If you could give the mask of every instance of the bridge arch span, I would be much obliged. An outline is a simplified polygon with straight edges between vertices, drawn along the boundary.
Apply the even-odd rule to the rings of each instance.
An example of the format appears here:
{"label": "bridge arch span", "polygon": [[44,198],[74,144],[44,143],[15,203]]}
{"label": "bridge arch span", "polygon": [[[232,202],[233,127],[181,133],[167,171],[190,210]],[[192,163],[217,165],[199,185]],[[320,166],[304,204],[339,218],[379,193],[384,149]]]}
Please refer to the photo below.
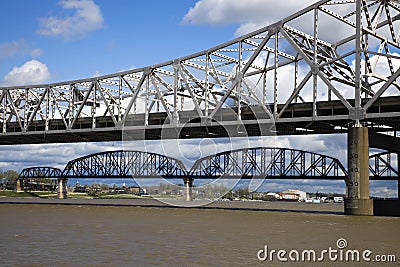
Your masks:
{"label": "bridge arch span", "polygon": [[346,169],[338,159],[328,156],[316,153],[293,149],[268,147],[258,147],[256,148],[246,148],[222,152],[199,159],[195,163],[189,172],[190,176],[194,178],[198,177],[219,178],[232,178],[236,179],[257,178],[262,179],[266,178],[275,179],[338,179],[343,180],[347,175]]}
{"label": "bridge arch span", "polygon": [[68,178],[76,177],[85,178],[148,178],[169,177],[178,178],[187,176],[187,171],[184,165],[181,161],[174,158],[159,154],[140,151],[126,150],[120,150],[116,151],[109,151],[91,154],[69,161],[62,173],[62,176]]}

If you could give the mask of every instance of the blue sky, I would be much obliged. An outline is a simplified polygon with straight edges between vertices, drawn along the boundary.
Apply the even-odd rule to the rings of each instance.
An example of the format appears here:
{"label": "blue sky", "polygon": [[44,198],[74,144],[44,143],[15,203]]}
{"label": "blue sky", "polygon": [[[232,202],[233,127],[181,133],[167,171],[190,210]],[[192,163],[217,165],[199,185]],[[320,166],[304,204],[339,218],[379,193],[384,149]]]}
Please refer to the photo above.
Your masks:
{"label": "blue sky", "polygon": [[[85,1],[73,0],[42,0],[38,1],[26,0],[2,0],[0,4],[1,13],[0,20],[0,86],[56,82],[92,77],[155,64],[204,50],[230,40],[237,36],[270,24],[291,14],[316,1],[310,0],[306,1],[240,0],[148,0],[144,1],[130,0],[89,0]],[[0,156],[0,168],[20,170],[25,167],[40,165],[63,167],[68,161],[80,156],[96,152],[120,149],[119,144],[86,144],[60,144],[1,147]],[[287,138],[279,138],[277,145],[312,151],[336,156],[346,162],[346,136],[310,136]],[[344,191],[344,183],[302,185],[304,190],[315,191]],[[383,185],[378,191],[393,195],[396,190],[392,185]],[[149,142],[137,146],[157,149],[157,144]],[[222,151],[224,142],[216,140],[213,145]],[[188,144],[200,144],[196,141],[182,141],[179,145]],[[290,187],[286,181],[279,185],[280,190]],[[197,148],[196,155],[202,154],[202,148]],[[261,139],[253,139],[253,143],[261,143]]]}
{"label": "blue sky", "polygon": [[[0,78],[5,77],[13,68],[22,66],[25,62],[34,59],[46,65],[50,76],[42,82],[52,82],[90,77],[155,64],[206,49],[233,38],[235,28],[234,24],[206,25],[195,25],[183,22],[183,18],[188,10],[193,7],[196,1],[176,1],[166,0],[138,1],[120,0],[116,1],[100,0],[95,2],[89,1],[88,11],[83,8],[66,8],[66,1],[51,1],[47,0],[35,1],[24,0],[18,1],[11,1],[7,0],[0,3],[1,10],[4,15],[0,19],[0,46],[3,50],[0,55]],[[64,24],[58,32],[55,25],[51,30],[48,23],[52,20],[64,20]],[[94,14],[93,9],[96,5],[99,10],[99,14]],[[68,20],[73,21],[70,26],[66,26]],[[89,14],[78,15],[81,11]]]}
{"label": "blue sky", "polygon": [[253,0],[249,1],[237,1],[187,0],[183,1],[167,0],[134,1],[124,0],[111,1],[107,0],[61,0],[57,1],[3,0],[0,5],[3,14],[0,18],[0,85],[21,84],[21,80],[13,83],[5,83],[4,78],[16,67],[21,67],[30,60],[35,60],[45,65],[48,74],[35,82],[54,82],[84,78],[126,70],[155,64],[204,50],[230,40],[237,36],[274,22],[315,1],[287,1],[283,4],[274,2],[274,10],[270,8],[268,1]]}

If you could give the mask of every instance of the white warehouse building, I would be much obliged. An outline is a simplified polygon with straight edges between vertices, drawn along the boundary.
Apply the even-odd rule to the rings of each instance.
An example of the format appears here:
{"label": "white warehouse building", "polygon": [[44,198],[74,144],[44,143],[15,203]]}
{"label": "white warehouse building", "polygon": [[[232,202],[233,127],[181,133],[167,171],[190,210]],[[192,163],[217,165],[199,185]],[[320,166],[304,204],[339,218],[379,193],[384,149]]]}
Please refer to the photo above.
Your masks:
{"label": "white warehouse building", "polygon": [[285,191],[284,191],[279,194],[280,195],[280,199],[284,200],[301,201],[306,201],[307,197],[307,196],[306,192],[299,190],[294,190],[290,189]]}

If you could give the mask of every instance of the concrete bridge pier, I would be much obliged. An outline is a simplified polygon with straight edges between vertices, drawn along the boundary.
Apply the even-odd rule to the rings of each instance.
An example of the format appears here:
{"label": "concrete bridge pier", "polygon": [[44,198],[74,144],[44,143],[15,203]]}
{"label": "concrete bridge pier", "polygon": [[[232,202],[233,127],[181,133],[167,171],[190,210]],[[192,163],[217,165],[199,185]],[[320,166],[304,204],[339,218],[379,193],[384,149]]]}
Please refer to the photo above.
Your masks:
{"label": "concrete bridge pier", "polygon": [[193,183],[194,179],[192,178],[185,178],[183,179],[184,183],[184,197],[185,201],[193,201],[193,196],[192,191]]}
{"label": "concrete bridge pier", "polygon": [[17,179],[16,184],[15,191],[17,192],[21,192],[22,190],[21,184],[22,180],[21,179]]}
{"label": "concrete bridge pier", "polygon": [[67,199],[67,183],[68,179],[64,178],[59,178],[58,181],[58,199]]}
{"label": "concrete bridge pier", "polygon": [[345,214],[350,215],[373,215],[373,201],[370,197],[369,168],[369,149],[368,128],[357,124],[349,128],[348,137],[348,176],[346,180],[346,189],[347,193],[345,201]]}

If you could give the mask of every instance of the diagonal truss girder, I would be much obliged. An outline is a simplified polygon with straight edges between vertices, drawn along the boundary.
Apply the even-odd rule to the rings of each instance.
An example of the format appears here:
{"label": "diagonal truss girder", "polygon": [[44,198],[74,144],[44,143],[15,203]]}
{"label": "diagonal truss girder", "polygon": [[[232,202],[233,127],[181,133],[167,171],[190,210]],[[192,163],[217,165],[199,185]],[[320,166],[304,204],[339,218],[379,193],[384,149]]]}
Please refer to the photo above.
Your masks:
{"label": "diagonal truss girder", "polygon": [[369,159],[370,162],[369,167],[371,177],[375,177],[382,180],[389,180],[393,179],[400,180],[399,171],[400,163],[400,159],[399,154],[391,152],[381,152],[383,153],[378,153],[370,156]]}

